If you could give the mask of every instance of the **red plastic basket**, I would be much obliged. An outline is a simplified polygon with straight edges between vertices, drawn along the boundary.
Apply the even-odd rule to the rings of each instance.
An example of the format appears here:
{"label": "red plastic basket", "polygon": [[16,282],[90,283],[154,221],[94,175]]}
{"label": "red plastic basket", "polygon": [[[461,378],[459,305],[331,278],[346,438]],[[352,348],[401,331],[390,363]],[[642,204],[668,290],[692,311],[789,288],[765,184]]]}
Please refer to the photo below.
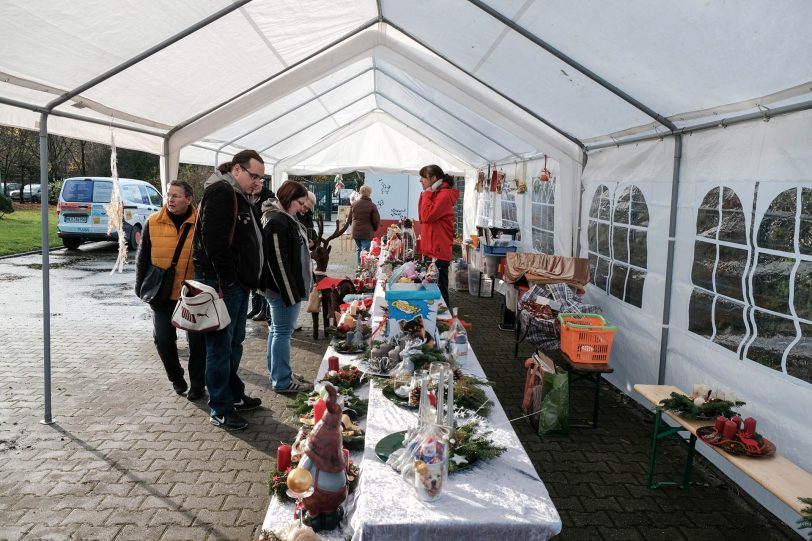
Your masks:
{"label": "red plastic basket", "polygon": [[561,324],[560,334],[561,350],[568,355],[572,362],[588,364],[608,364],[614,336],[617,330],[616,326],[606,325],[604,317],[594,314],[560,313],[558,317]]}

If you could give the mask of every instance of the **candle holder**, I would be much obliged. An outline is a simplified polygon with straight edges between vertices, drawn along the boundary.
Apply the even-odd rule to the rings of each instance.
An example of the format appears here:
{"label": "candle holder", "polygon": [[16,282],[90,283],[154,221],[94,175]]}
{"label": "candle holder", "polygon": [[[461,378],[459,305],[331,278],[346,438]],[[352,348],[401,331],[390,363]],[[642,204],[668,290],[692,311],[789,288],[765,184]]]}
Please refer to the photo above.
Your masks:
{"label": "candle holder", "polygon": [[294,519],[298,520],[300,528],[303,524],[303,517],[305,510],[303,502],[304,498],[311,496],[314,492],[314,488],[312,485],[309,489],[303,492],[296,492],[288,488],[286,494],[291,498],[295,500],[294,515]]}

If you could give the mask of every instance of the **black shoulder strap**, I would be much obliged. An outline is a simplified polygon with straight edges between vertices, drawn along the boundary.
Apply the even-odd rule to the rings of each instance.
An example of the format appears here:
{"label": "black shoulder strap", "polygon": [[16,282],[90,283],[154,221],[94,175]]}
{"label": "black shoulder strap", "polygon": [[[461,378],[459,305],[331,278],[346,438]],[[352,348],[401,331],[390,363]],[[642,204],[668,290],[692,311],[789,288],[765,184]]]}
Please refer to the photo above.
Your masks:
{"label": "black shoulder strap", "polygon": [[188,223],[185,226],[177,245],[174,253],[170,268],[174,268],[176,266],[185,241],[192,226],[192,224]]}

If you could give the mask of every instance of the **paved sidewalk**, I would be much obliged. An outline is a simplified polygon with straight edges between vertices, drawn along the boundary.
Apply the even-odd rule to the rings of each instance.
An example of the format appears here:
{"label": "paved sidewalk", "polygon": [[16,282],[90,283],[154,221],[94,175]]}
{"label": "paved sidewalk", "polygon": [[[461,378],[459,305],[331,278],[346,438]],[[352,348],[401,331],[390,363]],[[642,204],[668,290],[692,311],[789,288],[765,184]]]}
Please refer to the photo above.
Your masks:
{"label": "paved sidewalk", "polygon": [[[206,402],[192,403],[174,394],[152,345],[150,310],[131,293],[134,272],[132,265],[122,274],[108,274],[116,255],[114,245],[95,243],[77,253],[55,252],[51,259],[53,402],[54,425],[40,425],[43,409],[41,282],[38,255],[0,260],[0,325],[4,336],[0,356],[0,539],[145,540],[252,540],[262,522],[269,502],[266,483],[280,441],[290,441],[294,434],[285,405],[291,400],[270,391],[265,363],[266,325],[249,321],[241,372],[249,395],[263,398],[263,408],[246,414],[251,426],[243,433],[229,433],[209,425]],[[514,425],[563,518],[562,539],[736,540],[799,539],[797,535],[748,498],[742,496],[704,460],[698,460],[694,487],[688,490],[650,490],[643,487],[652,417],[617,391],[605,387],[599,430],[574,430],[571,435],[538,437],[523,419]],[[512,354],[512,334],[497,330],[499,298],[483,299],[451,293],[464,318],[474,322],[471,340],[509,416],[518,417],[524,370]],[[322,357],[326,341],[313,342],[309,314],[301,315],[306,328],[294,335],[293,368],[311,378]],[[659,463],[679,470],[685,447],[675,443]],[[353,253],[341,253],[335,244],[332,267],[336,273],[354,263]],[[576,415],[590,405],[574,395]]]}

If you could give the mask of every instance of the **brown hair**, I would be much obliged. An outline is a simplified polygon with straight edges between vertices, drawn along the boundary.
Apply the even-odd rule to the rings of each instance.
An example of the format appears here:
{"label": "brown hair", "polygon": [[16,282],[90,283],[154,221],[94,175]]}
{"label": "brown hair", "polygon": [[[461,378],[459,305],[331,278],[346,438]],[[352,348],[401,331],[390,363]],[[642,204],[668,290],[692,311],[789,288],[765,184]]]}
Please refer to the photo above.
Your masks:
{"label": "brown hair", "polygon": [[454,181],[452,176],[448,175],[437,165],[432,164],[422,167],[419,172],[419,175],[424,178],[428,178],[435,177],[439,180],[441,180],[449,184],[450,188],[454,186]]}
{"label": "brown hair", "polygon": [[308,191],[304,185],[296,181],[288,180],[282,184],[276,192],[276,196],[281,206],[287,211],[294,200],[308,196]]}
{"label": "brown hair", "polygon": [[179,187],[183,189],[186,197],[190,197],[193,196],[193,188],[188,182],[179,180],[173,180],[168,183],[168,186],[175,186]]}
{"label": "brown hair", "polygon": [[249,163],[251,159],[257,160],[259,162],[264,164],[264,161],[256,151],[251,149],[241,151],[234,156],[231,161],[219,165],[217,169],[221,174],[229,173],[234,165],[240,165],[244,170]]}

